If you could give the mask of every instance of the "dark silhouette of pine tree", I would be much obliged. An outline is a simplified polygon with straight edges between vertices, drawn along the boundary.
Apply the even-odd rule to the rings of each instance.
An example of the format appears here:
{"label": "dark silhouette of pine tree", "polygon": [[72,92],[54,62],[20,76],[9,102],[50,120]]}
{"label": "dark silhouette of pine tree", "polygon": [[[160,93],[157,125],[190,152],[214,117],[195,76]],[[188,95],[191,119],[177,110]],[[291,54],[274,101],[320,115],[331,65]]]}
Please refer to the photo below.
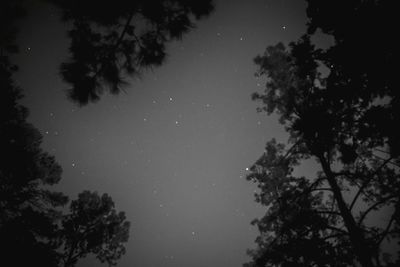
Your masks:
{"label": "dark silhouette of pine tree", "polygon": [[21,92],[15,85],[12,79],[12,74],[15,69],[4,54],[0,59],[0,145],[1,149],[0,176],[0,249],[2,253],[2,263],[12,262],[12,266],[57,266],[58,256],[55,250],[55,245],[52,241],[56,236],[57,225],[56,221],[60,214],[57,208],[66,204],[68,198],[61,193],[48,190],[47,186],[56,184],[61,178],[61,168],[56,162],[54,157],[45,152],[40,148],[42,137],[38,130],[26,120],[28,113],[27,109],[17,103],[22,96]]}
{"label": "dark silhouette of pine tree", "polygon": [[[2,263],[7,263],[11,266],[75,266],[78,260],[93,253],[99,261],[114,265],[126,251],[124,245],[129,237],[129,225],[124,213],[115,211],[113,200],[106,194],[99,196],[97,192],[84,191],[71,203],[69,213],[64,213],[61,208],[68,203],[68,198],[62,193],[49,190],[49,186],[57,184],[61,178],[62,170],[53,157],[41,149],[42,136],[34,126],[26,121],[28,114],[27,108],[18,103],[22,96],[21,90],[14,84],[13,73],[19,68],[10,61],[10,55],[18,53],[16,39],[18,32],[18,20],[23,19],[25,13],[30,11],[25,9],[25,1],[4,0],[0,4],[0,145],[1,149],[0,176],[0,250],[2,254]],[[195,21],[209,14],[213,10],[212,0],[199,1],[189,0],[150,0],[128,1],[124,0],[108,1],[46,0],[60,9],[64,20],[70,22],[69,36],[71,40],[69,60],[61,64],[61,75],[71,87],[67,95],[81,106],[99,99],[105,89],[114,94],[119,93],[124,82],[123,75],[139,75],[142,69],[162,65],[166,56],[165,46],[167,42],[179,39],[195,26]]]}
{"label": "dark silhouette of pine tree", "polygon": [[213,9],[212,0],[197,1],[193,0],[149,0],[129,1],[123,0],[109,1],[49,0],[61,9],[64,20],[71,23],[73,28],[69,30],[69,36],[71,40],[70,50],[70,58],[61,65],[61,74],[63,78],[71,87],[68,91],[68,95],[72,100],[80,105],[84,105],[98,100],[103,92],[107,91],[113,94],[118,94],[125,83],[124,76],[139,75],[145,69],[160,66],[166,59],[166,43],[180,39],[195,26],[195,21],[210,14]]}

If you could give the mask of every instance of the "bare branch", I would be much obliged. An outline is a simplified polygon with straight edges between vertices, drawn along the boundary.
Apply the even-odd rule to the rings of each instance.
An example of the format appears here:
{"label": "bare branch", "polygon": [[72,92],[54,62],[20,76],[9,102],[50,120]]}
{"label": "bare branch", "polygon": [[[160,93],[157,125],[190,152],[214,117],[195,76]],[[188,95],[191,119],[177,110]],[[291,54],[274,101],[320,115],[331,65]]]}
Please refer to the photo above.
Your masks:
{"label": "bare branch", "polygon": [[351,211],[354,206],[358,198],[364,190],[372,180],[374,176],[375,175],[385,166],[389,163],[392,158],[391,157],[386,160],[375,170],[373,174],[371,174],[369,178],[366,180],[364,182],[360,187],[358,191],[352,201],[349,208]]}
{"label": "bare branch", "polygon": [[394,157],[388,157],[390,158],[386,159],[374,154],[372,154],[373,156],[381,160],[385,161],[390,160],[386,163],[388,163],[400,168],[400,165],[396,163],[391,161],[393,158]]}
{"label": "bare branch", "polygon": [[395,218],[395,213],[394,211],[385,229],[381,234],[381,236],[376,245],[378,248],[380,245],[383,241],[389,232],[393,222],[394,222]]}
{"label": "bare branch", "polygon": [[361,216],[358,222],[359,227],[368,214],[370,212],[375,209],[380,205],[385,204],[385,202],[386,202],[393,198],[400,197],[397,195],[391,195],[385,198],[384,198],[370,206]]}

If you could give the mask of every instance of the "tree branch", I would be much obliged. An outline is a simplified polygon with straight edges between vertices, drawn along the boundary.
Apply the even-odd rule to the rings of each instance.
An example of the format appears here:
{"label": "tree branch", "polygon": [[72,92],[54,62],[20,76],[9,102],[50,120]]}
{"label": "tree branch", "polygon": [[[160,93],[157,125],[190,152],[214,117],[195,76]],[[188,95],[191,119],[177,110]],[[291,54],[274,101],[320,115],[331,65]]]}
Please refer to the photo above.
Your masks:
{"label": "tree branch", "polygon": [[367,244],[363,233],[359,226],[356,224],[355,220],[344,199],[343,198],[342,192],[336,180],[336,177],[332,171],[329,162],[322,153],[316,156],[318,157],[329,184],[332,189],[334,197],[336,201],[344,223],[348,231],[350,240],[354,248],[356,254],[361,264],[365,267],[372,267],[373,265]]}
{"label": "tree branch", "polygon": [[302,140],[300,139],[298,140],[297,140],[295,144],[294,143],[288,151],[287,149],[287,151],[281,160],[282,161],[286,160],[287,158],[288,156],[289,158],[290,152],[291,154],[294,149],[295,148],[300,144]]}
{"label": "tree branch", "polygon": [[388,161],[386,160],[390,160],[387,162],[395,166],[400,168],[400,165],[391,161],[392,158],[393,160],[393,157],[389,157],[389,159],[385,159],[377,155],[373,154],[372,154],[373,156],[381,160]]}
{"label": "tree branch", "polygon": [[344,230],[333,226],[328,225],[324,226],[328,229],[339,232],[346,235],[350,235],[349,234],[348,232]]}
{"label": "tree branch", "polygon": [[[135,14],[135,13],[136,12],[132,11],[129,16],[123,30],[122,31],[118,39],[113,46],[111,51],[108,53],[107,54],[109,55],[103,55],[106,57],[107,61],[111,55],[116,52],[117,49],[120,44],[121,44],[124,37],[126,33]],[[95,80],[99,74],[104,68],[104,64],[102,62],[100,66],[101,67],[99,67],[91,78],[91,79]]]}
{"label": "tree branch", "polygon": [[352,201],[349,208],[351,211],[354,206],[358,198],[361,194],[363,191],[368,185],[372,180],[375,175],[388,163],[389,163],[392,158],[389,158],[383,162],[374,172],[374,173],[370,175],[370,177],[366,180],[364,182],[360,187],[358,191]]}
{"label": "tree branch", "polygon": [[134,16],[135,12],[133,11],[132,11],[129,16],[123,30],[120,35],[119,39],[117,41],[114,45],[113,50],[115,51],[121,43],[127,31]]}
{"label": "tree branch", "polygon": [[393,198],[398,197],[397,195],[392,195],[385,198],[384,198],[370,206],[361,216],[358,222],[358,226],[362,225],[361,224],[368,214],[370,212],[376,208],[380,205],[381,205]]}
{"label": "tree branch", "polygon": [[388,234],[393,222],[394,222],[395,218],[395,212],[393,212],[393,213],[388,224],[385,229],[381,234],[381,236],[376,245],[379,249],[380,244],[382,243],[386,236]]}

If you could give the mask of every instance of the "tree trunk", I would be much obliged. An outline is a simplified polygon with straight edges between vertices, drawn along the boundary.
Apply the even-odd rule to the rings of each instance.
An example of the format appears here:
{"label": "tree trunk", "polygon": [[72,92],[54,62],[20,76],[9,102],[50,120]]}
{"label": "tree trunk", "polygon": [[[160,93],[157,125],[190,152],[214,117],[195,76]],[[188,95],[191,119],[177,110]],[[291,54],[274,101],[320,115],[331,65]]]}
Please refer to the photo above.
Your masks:
{"label": "tree trunk", "polygon": [[372,254],[368,246],[363,233],[361,229],[357,225],[352,214],[351,213],[344,200],[340,189],[336,181],[335,175],[333,174],[329,165],[327,161],[323,156],[319,156],[323,171],[326,175],[329,184],[332,190],[340,212],[345,224],[349,234],[350,240],[354,249],[355,254],[356,254],[359,261],[363,267],[373,267],[374,265],[372,261]]}

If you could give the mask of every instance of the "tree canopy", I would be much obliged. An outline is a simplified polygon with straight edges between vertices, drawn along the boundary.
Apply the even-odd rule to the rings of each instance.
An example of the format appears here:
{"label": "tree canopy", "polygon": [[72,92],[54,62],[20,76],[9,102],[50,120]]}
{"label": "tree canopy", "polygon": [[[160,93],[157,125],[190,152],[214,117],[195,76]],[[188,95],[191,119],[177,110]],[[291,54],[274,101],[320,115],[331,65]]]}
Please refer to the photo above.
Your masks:
{"label": "tree canopy", "polygon": [[[70,204],[70,212],[65,214],[61,208],[68,203],[68,198],[63,193],[50,191],[50,186],[58,183],[61,178],[62,170],[55,158],[41,149],[42,136],[37,129],[26,121],[28,114],[27,108],[19,104],[22,94],[20,89],[14,83],[13,74],[18,68],[10,59],[12,54],[18,53],[17,35],[20,26],[19,22],[29,10],[29,1],[19,1],[7,0],[1,2],[0,15],[0,81],[1,95],[0,136],[2,161],[0,165],[0,248],[5,262],[13,262],[15,266],[74,266],[78,260],[90,253],[95,254],[100,261],[113,265],[125,252],[124,244],[129,238],[129,226],[124,213],[116,211],[111,197],[106,194],[100,196],[95,192],[84,191]],[[146,0],[132,1],[120,0],[112,1],[42,0],[59,8],[63,20],[69,28],[68,35],[71,42],[69,50],[69,58],[61,64],[60,73],[69,86],[68,95],[73,102],[83,105],[98,100],[104,90],[114,94],[120,93],[126,75],[139,75],[143,69],[161,65],[166,57],[166,44],[173,40],[178,40],[195,26],[196,21],[209,14],[213,9],[212,0],[199,1],[189,0]]]}
{"label": "tree canopy", "polygon": [[[160,66],[165,60],[167,55],[166,46],[170,41],[178,40],[195,27],[197,21],[209,15],[214,9],[213,0],[142,0],[130,1],[126,0],[102,1],[88,0],[84,1],[74,0],[41,0],[57,7],[68,30],[68,37],[70,41],[69,56],[60,66],[60,74],[69,87],[67,91],[68,97],[75,103],[81,106],[99,100],[102,94],[106,91],[112,94],[119,94],[127,82],[127,78],[141,74],[144,69]],[[17,52],[19,46],[14,42],[18,31],[17,22],[29,11],[26,6],[29,1],[24,0],[20,1],[6,0],[2,2],[0,33],[2,37],[0,44],[4,52]]]}
{"label": "tree canopy", "polygon": [[69,31],[69,36],[71,40],[70,50],[70,58],[61,64],[61,74],[63,78],[71,87],[68,91],[69,97],[75,102],[81,105],[96,101],[105,90],[113,94],[118,94],[125,83],[124,75],[139,75],[143,68],[149,68],[161,65],[166,59],[166,44],[171,41],[181,39],[183,35],[195,27],[195,21],[210,14],[213,9],[212,0],[197,1],[193,0],[150,0],[128,1],[124,0],[110,1],[48,0],[60,8],[62,12],[64,20],[71,23],[72,27]]}
{"label": "tree canopy", "polygon": [[126,219],[124,212],[117,213],[114,207],[114,204],[110,196],[104,194],[100,197],[96,192],[84,191],[78,195],[78,199],[71,202],[70,209],[70,214],[66,214],[62,220],[63,228],[60,235],[62,246],[64,250],[63,256],[64,266],[74,266],[78,259],[86,257],[90,253],[94,254],[102,262],[107,262],[110,266],[115,265],[117,260],[126,252],[123,243],[128,241],[130,224]]}
{"label": "tree canopy", "polygon": [[[18,102],[22,96],[21,91],[15,84],[12,78],[12,73],[15,68],[4,54],[0,59],[0,86],[1,90],[0,101],[0,145],[1,149],[0,176],[0,248],[3,256],[1,261],[12,262],[17,266],[35,265],[40,266],[56,266],[57,260],[57,254],[54,249],[53,243],[48,241],[56,237],[57,219],[61,214],[58,208],[63,206],[69,199],[60,192],[50,191],[48,187],[59,182],[62,170],[60,166],[51,155],[41,149],[42,136],[34,126],[26,121],[28,110]],[[24,257],[19,256],[23,250]]]}
{"label": "tree canopy", "polygon": [[105,194],[101,197],[95,192],[85,191],[79,195],[77,200],[71,202],[69,214],[64,212],[63,208],[68,202],[68,197],[62,193],[50,190],[50,187],[60,181],[62,172],[61,166],[55,161],[54,157],[41,149],[42,136],[34,126],[26,121],[28,114],[28,110],[17,102],[22,96],[21,91],[14,83],[12,79],[13,67],[8,61],[8,57],[2,57],[0,61],[0,114],[0,144],[1,148],[0,179],[0,247],[2,254],[2,264],[11,263],[15,266],[42,266],[46,267],[67,266],[74,266],[77,261],[90,253],[95,254],[100,261],[113,265],[125,252],[124,244],[129,238],[129,225],[123,212],[117,213],[112,198]]}
{"label": "tree canopy", "polygon": [[[253,94],[253,99],[263,102],[258,110],[278,114],[282,123],[290,136],[287,145],[281,144],[274,139],[267,143],[264,153],[251,168],[247,178],[257,184],[260,190],[255,199],[268,208],[264,217],[254,221],[261,233],[257,240],[258,248],[249,252],[253,260],[244,266],[353,266],[359,264],[363,266],[398,266],[400,255],[389,255],[382,244],[386,242],[399,253],[400,191],[398,129],[393,125],[399,125],[399,96],[395,84],[394,67],[395,44],[392,32],[394,23],[393,3],[389,1],[319,1],[309,0],[307,11],[308,19],[308,33],[287,47],[281,43],[267,47],[265,53],[254,60],[259,67],[258,75],[265,75],[267,79],[265,91]],[[314,159],[321,167],[315,176],[299,177],[294,170],[307,159]],[[310,40],[317,29],[334,37],[335,43],[327,49],[316,48]]]}
{"label": "tree canopy", "polygon": [[[13,54],[18,53],[19,47],[16,41],[20,25],[19,22],[29,10],[29,1],[19,1],[7,0],[0,3],[0,134],[1,151],[0,176],[0,248],[3,262],[12,262],[14,266],[75,266],[78,260],[93,253],[99,261],[114,265],[125,252],[124,244],[129,238],[129,224],[123,212],[117,212],[111,197],[106,194],[99,196],[97,192],[83,191],[70,205],[69,214],[62,209],[69,201],[67,196],[62,193],[50,190],[51,186],[58,183],[61,179],[62,169],[53,156],[41,149],[42,136],[34,126],[26,121],[29,110],[18,102],[22,97],[22,90],[15,85],[13,74],[19,68],[11,60]],[[113,1],[41,0],[58,7],[68,28],[68,36],[71,42],[69,50],[69,58],[61,64],[60,73],[69,86],[68,95],[73,102],[83,105],[98,100],[104,91],[115,94],[120,93],[126,75],[139,75],[143,69],[161,65],[166,57],[166,44],[173,40],[178,40],[195,26],[196,21],[209,14],[213,9],[212,0],[199,1],[189,0],[145,0],[133,1],[119,0]]]}

